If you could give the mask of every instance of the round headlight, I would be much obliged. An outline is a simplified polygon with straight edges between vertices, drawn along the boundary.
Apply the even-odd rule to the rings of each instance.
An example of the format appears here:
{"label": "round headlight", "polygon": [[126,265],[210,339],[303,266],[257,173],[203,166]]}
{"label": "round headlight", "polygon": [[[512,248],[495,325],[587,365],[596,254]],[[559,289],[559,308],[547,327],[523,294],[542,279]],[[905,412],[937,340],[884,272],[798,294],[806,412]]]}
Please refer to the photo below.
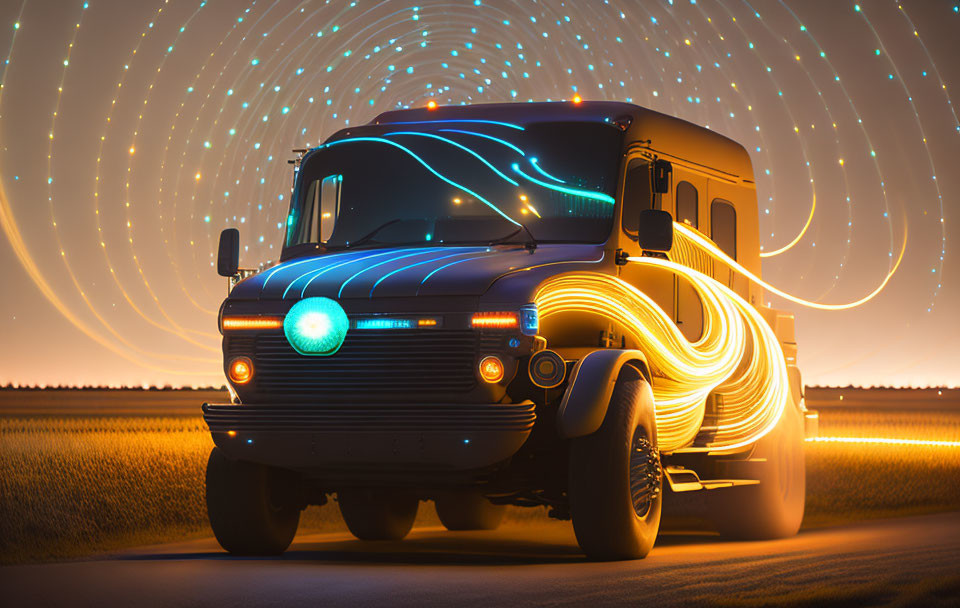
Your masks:
{"label": "round headlight", "polygon": [[503,379],[504,375],[504,366],[500,358],[490,355],[481,359],[479,366],[479,372],[484,381],[491,383],[496,383]]}
{"label": "round headlight", "polygon": [[287,340],[296,351],[304,355],[328,356],[337,352],[344,341],[349,325],[349,320],[343,309],[336,301],[322,297],[314,297],[302,300],[294,305],[284,318],[283,329]]}
{"label": "round headlight", "polygon": [[228,369],[228,375],[231,381],[236,384],[246,384],[253,378],[253,365],[250,358],[241,356],[231,360]]}

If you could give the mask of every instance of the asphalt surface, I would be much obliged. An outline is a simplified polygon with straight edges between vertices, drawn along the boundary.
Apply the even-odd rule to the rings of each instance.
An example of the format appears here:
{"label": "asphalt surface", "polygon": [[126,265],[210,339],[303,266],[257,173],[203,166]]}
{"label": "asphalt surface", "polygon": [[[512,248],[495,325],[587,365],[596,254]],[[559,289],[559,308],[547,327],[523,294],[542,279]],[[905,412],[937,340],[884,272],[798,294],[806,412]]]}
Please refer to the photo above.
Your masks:
{"label": "asphalt surface", "polygon": [[798,537],[769,542],[725,542],[707,535],[663,535],[645,560],[603,563],[587,562],[579,552],[570,525],[562,522],[506,526],[495,532],[450,533],[437,528],[416,529],[404,542],[363,543],[341,533],[299,536],[284,557],[270,559],[232,558],[221,551],[213,539],[140,548],[87,561],[0,568],[0,597],[5,605],[136,606],[202,605],[235,606],[261,605],[472,606],[548,604],[552,605],[619,604],[666,606],[700,604],[743,605],[822,604],[875,605],[894,600],[914,605],[956,605],[960,600],[960,512],[870,522],[802,532]]}

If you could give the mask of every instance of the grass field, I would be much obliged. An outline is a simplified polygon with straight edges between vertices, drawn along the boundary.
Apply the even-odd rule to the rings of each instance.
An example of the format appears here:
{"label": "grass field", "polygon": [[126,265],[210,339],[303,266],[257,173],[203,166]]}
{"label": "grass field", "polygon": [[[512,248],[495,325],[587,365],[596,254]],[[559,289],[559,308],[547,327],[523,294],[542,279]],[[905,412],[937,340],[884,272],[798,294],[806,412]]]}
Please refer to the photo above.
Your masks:
{"label": "grass field", "polygon": [[[5,564],[76,557],[123,547],[210,535],[203,497],[205,463],[212,444],[201,418],[189,417],[124,417],[0,417],[0,561]],[[805,526],[809,527],[873,517],[884,517],[960,508],[960,447],[807,443],[808,500]],[[821,435],[840,436],[960,440],[960,412],[876,413],[834,410],[821,413]],[[301,530],[344,530],[337,507],[329,504],[322,509],[313,507],[304,512]],[[437,524],[434,508],[421,506],[420,524]],[[515,509],[509,516],[515,519],[537,517],[543,510]]]}

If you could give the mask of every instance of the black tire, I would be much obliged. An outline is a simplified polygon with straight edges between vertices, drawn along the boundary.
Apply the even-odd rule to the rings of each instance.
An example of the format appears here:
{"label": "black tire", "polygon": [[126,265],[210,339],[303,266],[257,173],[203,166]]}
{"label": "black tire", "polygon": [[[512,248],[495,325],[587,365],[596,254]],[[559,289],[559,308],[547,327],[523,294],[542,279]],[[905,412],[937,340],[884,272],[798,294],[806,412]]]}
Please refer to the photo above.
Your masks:
{"label": "black tire", "polygon": [[436,510],[442,524],[449,530],[453,531],[476,530],[494,530],[500,525],[506,509],[506,505],[494,505],[478,491],[473,489],[447,491],[437,496],[435,500]]}
{"label": "black tire", "polygon": [[338,491],[338,500],[340,511],[350,532],[360,540],[401,540],[411,531],[418,509],[419,501],[415,494],[401,490],[373,488],[351,488]]}
{"label": "black tire", "polygon": [[732,464],[731,473],[739,478],[760,480],[760,484],[712,490],[708,493],[708,516],[722,537],[738,540],[762,540],[788,537],[797,534],[803,518],[805,505],[805,465],[803,447],[804,432],[802,415],[791,402],[774,430],[760,440],[751,455],[751,461]]}
{"label": "black tire", "polygon": [[653,394],[650,386],[638,370],[626,364],[619,373],[603,423],[596,433],[571,440],[569,471],[569,501],[574,530],[579,544],[590,560],[618,560],[643,558],[649,553],[655,541],[659,527],[662,502],[662,473],[657,442]]}
{"label": "black tire", "polygon": [[206,501],[210,525],[220,545],[227,551],[236,555],[279,555],[288,548],[296,533],[300,515],[300,508],[295,499],[297,477],[294,473],[249,462],[232,460],[215,447],[209,457],[206,473]]}

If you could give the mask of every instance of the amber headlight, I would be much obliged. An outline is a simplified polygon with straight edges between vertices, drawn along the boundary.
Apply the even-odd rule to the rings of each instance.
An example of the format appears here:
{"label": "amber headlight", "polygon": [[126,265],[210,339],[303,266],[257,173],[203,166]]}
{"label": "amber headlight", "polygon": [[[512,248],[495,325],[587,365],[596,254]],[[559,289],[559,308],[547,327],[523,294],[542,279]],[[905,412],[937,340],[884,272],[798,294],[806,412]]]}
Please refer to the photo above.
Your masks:
{"label": "amber headlight", "polygon": [[253,364],[250,358],[246,357],[236,357],[231,360],[228,367],[228,375],[230,380],[236,384],[246,384],[252,379],[254,371]]}

